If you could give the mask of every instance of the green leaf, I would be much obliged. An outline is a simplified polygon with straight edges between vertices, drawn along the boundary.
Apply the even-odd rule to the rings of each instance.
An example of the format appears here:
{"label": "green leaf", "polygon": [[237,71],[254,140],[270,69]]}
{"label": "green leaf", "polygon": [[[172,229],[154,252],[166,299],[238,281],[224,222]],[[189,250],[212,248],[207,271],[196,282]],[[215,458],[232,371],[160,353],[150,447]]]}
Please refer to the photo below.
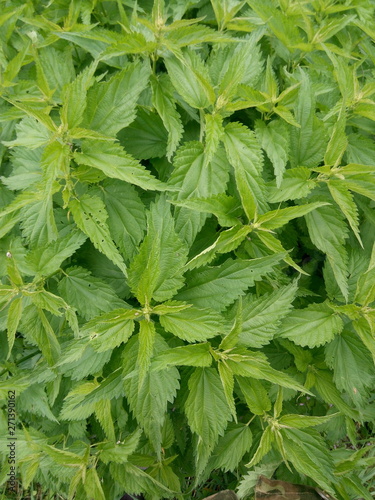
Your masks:
{"label": "green leaf", "polygon": [[291,220],[295,218],[300,217],[309,213],[317,208],[328,205],[330,203],[317,201],[309,204],[294,206],[276,210],[268,212],[260,216],[257,220],[256,225],[261,225],[261,227],[270,230],[279,228],[286,224]]}
{"label": "green leaf", "polygon": [[180,201],[170,200],[171,203],[175,205],[185,207],[200,212],[214,214],[218,219],[220,225],[224,227],[238,225],[238,220],[235,216],[240,214],[241,210],[238,201],[233,197],[223,194],[219,194],[206,198],[192,198]]}
{"label": "green leaf", "polygon": [[210,351],[210,344],[206,343],[199,344],[194,344],[177,347],[163,351],[153,358],[151,368],[151,370],[159,371],[170,366],[190,366],[209,367],[212,362],[212,357]]}
{"label": "green leaf", "polygon": [[103,490],[102,484],[97,471],[95,467],[91,468],[88,468],[86,472],[86,476],[84,484],[84,488],[88,498],[94,498],[97,500],[105,500],[105,494]]}
{"label": "green leaf", "polygon": [[217,58],[218,64],[223,63],[219,68],[220,73],[218,95],[216,106],[219,109],[226,106],[236,96],[238,87],[240,83],[251,85],[256,82],[263,68],[263,63],[259,46],[256,45],[257,40],[255,36],[247,40],[243,40],[243,42],[229,49],[229,53],[220,52],[225,55],[222,62],[219,53]]}
{"label": "green leaf", "polygon": [[168,79],[164,76],[159,78],[153,77],[151,80],[153,96],[153,104],[162,120],[165,127],[168,132],[167,157],[169,161],[174,153],[181,139],[183,131],[183,127],[181,122],[181,118],[176,108],[176,104],[173,98],[173,90]]}
{"label": "green leaf", "polygon": [[234,420],[237,424],[237,416],[234,395],[233,393],[234,389],[234,377],[232,371],[225,362],[225,360],[221,360],[218,364],[218,369],[225,396],[227,403],[229,407]]}
{"label": "green leaf", "polygon": [[251,231],[251,227],[249,226],[236,225],[229,229],[221,232],[215,242],[190,260],[185,267],[190,270],[204,265],[210,263],[218,254],[222,254],[230,252],[234,250],[244,241],[246,237]]}
{"label": "green leaf", "polygon": [[181,58],[177,58],[173,56],[163,58],[168,71],[168,74],[175,89],[188,104],[194,108],[202,109],[208,107],[214,103],[215,99],[215,92],[209,80],[208,72],[199,56],[192,51],[187,50]]}
{"label": "green leaf", "polygon": [[92,276],[90,272],[82,267],[78,266],[66,269],[64,278],[59,282],[58,286],[59,292],[66,302],[76,308],[79,313],[86,319],[90,319],[104,312],[108,312],[123,306],[123,302],[119,299],[113,289],[106,283],[102,280]]}
{"label": "green leaf", "polygon": [[348,295],[348,284],[347,279],[348,271],[347,267],[348,263],[348,258],[346,250],[344,246],[348,230],[343,220],[340,212],[333,206],[326,206],[317,209],[305,216],[308,229],[311,241],[316,247],[327,255],[327,258],[333,270],[334,275],[338,285],[344,297],[347,299]]}
{"label": "green leaf", "polygon": [[9,307],[7,317],[7,327],[8,351],[7,360],[11,353],[14,343],[15,337],[20,320],[22,315],[23,307],[23,297],[15,297],[12,301]]}
{"label": "green leaf", "polygon": [[[165,421],[168,402],[173,402],[179,385],[178,381],[179,377],[179,373],[175,367],[171,367],[164,370],[149,372],[145,374],[144,380],[142,385],[139,389],[139,382],[137,374],[133,377],[123,381],[127,399],[131,410],[134,416],[150,440],[159,457],[161,452],[162,432],[162,427]],[[128,343],[123,352],[123,357],[124,375],[130,374],[136,367],[139,345],[138,337],[134,336]],[[154,352],[155,356],[169,348],[164,340],[158,335],[156,335],[154,347]]]}
{"label": "green leaf", "polygon": [[58,270],[63,262],[68,258],[84,243],[87,238],[86,235],[77,229],[73,229],[67,234],[47,244],[30,251],[27,257],[27,261],[37,276],[48,276]]}
{"label": "green leaf", "polygon": [[214,156],[224,135],[223,122],[223,117],[218,114],[205,114],[204,118],[205,120],[205,165],[209,164]]}
{"label": "green leaf", "polygon": [[[81,333],[89,338],[86,345],[90,345],[96,352],[103,352],[115,348],[123,342],[127,342],[134,330],[134,319],[138,316],[140,316],[140,312],[136,310],[123,308],[110,311],[92,319],[81,328]],[[108,308],[110,308],[111,304],[108,304]]]}
{"label": "green leaf", "polygon": [[41,123],[34,118],[29,116],[27,116],[20,121],[16,126],[17,139],[11,141],[2,141],[3,144],[8,147],[23,146],[31,149],[35,149],[48,143],[50,139],[50,133],[48,129]]}
{"label": "green leaf", "polygon": [[285,415],[278,419],[278,422],[282,425],[293,428],[302,429],[310,427],[314,427],[328,422],[333,418],[339,414],[332,414],[325,416],[311,416],[295,414],[289,414]]}
{"label": "green leaf", "polygon": [[243,300],[242,325],[242,330],[239,336],[239,344],[251,347],[260,347],[270,342],[274,335],[277,331],[282,319],[289,313],[298,288],[296,281],[287,286],[282,287],[272,293],[263,295],[257,298],[249,294],[245,296]]}
{"label": "green leaf", "polygon": [[334,371],[333,380],[337,388],[341,391],[345,391],[356,405],[364,405],[369,391],[373,387],[374,381],[374,367],[373,362],[366,348],[356,335],[348,331],[344,330],[341,335],[337,336],[332,342],[325,347],[325,357],[327,364]]}
{"label": "green leaf", "polygon": [[114,264],[118,266],[125,275],[127,274],[126,267],[123,259],[112,240],[108,226],[106,222],[108,215],[103,202],[99,197],[86,194],[79,198],[73,199],[69,202],[69,208],[72,213],[77,226],[88,236],[96,248],[110,259]]}
{"label": "green leaf", "polygon": [[186,143],[179,148],[174,159],[174,169],[169,180],[169,184],[173,187],[179,189],[177,200],[185,200],[189,198],[204,198],[219,194],[224,192],[228,181],[228,165],[219,152],[206,167],[204,163],[204,146],[199,142],[193,141]]}
{"label": "green leaf", "polygon": [[311,171],[305,167],[297,167],[285,171],[282,181],[279,186],[274,182],[268,183],[267,187],[268,193],[268,200],[273,203],[302,198],[304,198],[315,188],[316,184],[313,180],[310,180]]}
{"label": "green leaf", "polygon": [[343,322],[338,314],[333,311],[327,304],[321,304],[312,304],[305,308],[292,311],[283,322],[278,335],[282,337],[291,340],[297,344],[303,346],[314,347],[328,343],[338,334],[343,330]]}
{"label": "green leaf", "polygon": [[138,377],[138,384],[140,390],[150,366],[152,357],[155,340],[156,333],[155,326],[153,322],[146,319],[141,319],[139,326],[139,331],[138,338],[139,344],[137,361]]}
{"label": "green leaf", "polygon": [[279,430],[282,434],[284,446],[288,460],[293,464],[297,471],[310,477],[320,486],[330,494],[335,495],[332,484],[336,482],[333,472],[333,466],[332,459],[322,437],[316,431],[312,430],[288,429],[283,428]]}
{"label": "green leaf", "polygon": [[239,192],[244,210],[249,220],[253,220],[259,212],[264,212],[267,208],[265,200],[265,189],[264,182],[261,176],[263,164],[263,159],[260,147],[256,139],[255,134],[246,127],[238,123],[230,123],[225,128],[224,142],[228,158],[234,169],[237,188]]}
{"label": "green leaf", "polygon": [[334,384],[332,380],[332,375],[330,371],[324,370],[317,370],[314,374],[314,384],[316,389],[323,400],[330,404],[334,405],[339,411],[348,416],[356,421],[360,418],[358,411],[351,406],[343,399],[342,395],[339,391]]}
{"label": "green leaf", "polygon": [[167,330],[180,338],[189,342],[199,341],[203,341],[215,336],[219,335],[225,331],[225,324],[221,315],[216,311],[209,309],[203,309],[192,306],[185,310],[173,313],[168,313],[160,317],[160,324]]}
{"label": "green leaf", "polygon": [[74,158],[77,163],[81,165],[85,165],[99,169],[108,177],[117,179],[137,185],[146,190],[151,189],[161,190],[162,191],[168,188],[151,174],[145,167],[132,157],[126,153],[122,147],[116,144],[100,141],[86,140],[82,142],[82,153],[74,153]]}
{"label": "green leaf", "polygon": [[267,426],[263,433],[258,447],[250,462],[245,467],[251,467],[259,463],[266,454],[271,450],[274,439],[274,434],[273,434],[271,426]]}
{"label": "green leaf", "polygon": [[256,133],[262,147],[266,152],[273,164],[276,181],[276,186],[280,188],[288,158],[289,148],[289,132],[287,126],[279,120],[274,120],[270,122],[268,126],[262,121],[258,120],[256,123]]}
{"label": "green leaf", "polygon": [[[186,301],[191,303],[198,307],[209,308],[216,310],[221,311],[236,300],[248,288],[254,285],[255,281],[259,281],[263,276],[271,272],[273,268],[284,256],[284,254],[277,254],[250,260],[229,259],[219,266],[199,269],[187,273],[187,284],[185,288],[177,294],[176,299]],[[221,293],[225,289],[225,294]]]}
{"label": "green leaf", "polygon": [[69,129],[73,129],[81,124],[84,114],[86,106],[86,99],[87,91],[93,82],[93,75],[96,68],[97,64],[94,62],[83,70],[75,79],[75,80],[65,86],[62,93],[63,103],[61,110],[61,119],[63,124]]}
{"label": "green leaf", "polygon": [[231,355],[230,359],[227,360],[227,364],[232,370],[235,375],[239,375],[245,377],[250,377],[261,380],[268,380],[268,381],[290,389],[304,392],[308,392],[304,387],[288,375],[280,371],[273,369],[266,359],[258,355],[260,353],[247,351],[246,355],[240,355],[240,358],[235,358],[236,354]]}
{"label": "green leaf", "polygon": [[375,363],[375,339],[373,334],[374,330],[373,325],[373,318],[366,315],[363,317],[361,317],[357,320],[353,322],[353,327],[355,331],[363,343],[371,354]]}
{"label": "green leaf", "polygon": [[136,106],[139,96],[146,86],[148,82],[150,71],[149,66],[145,63],[136,62],[130,63],[123,70],[116,73],[111,79],[106,82],[97,83],[88,91],[87,98],[87,103],[84,115],[82,126],[114,137],[121,129],[127,126],[135,119],[136,113]]}
{"label": "green leaf", "polygon": [[245,399],[246,403],[253,414],[262,415],[267,412],[271,409],[271,402],[269,398],[268,394],[264,386],[261,381],[247,377],[236,376],[236,380]]}
{"label": "green leaf", "polygon": [[138,429],[128,436],[121,442],[117,444],[112,443],[98,444],[97,449],[101,451],[99,456],[101,461],[107,464],[111,462],[120,463],[124,463],[128,461],[128,457],[134,453],[138,447],[142,432],[140,429]]}
{"label": "green leaf", "polygon": [[187,248],[177,235],[174,228],[174,222],[168,205],[164,198],[160,197],[157,202],[153,203],[148,214],[148,228],[147,235],[140,247],[138,255],[133,259],[129,271],[129,284],[142,305],[149,304],[152,298],[159,302],[170,299],[184,283],[183,268],[187,258]]}
{"label": "green leaf", "polygon": [[297,104],[295,110],[295,117],[301,128],[291,128],[291,138],[290,161],[292,167],[297,167],[301,165],[308,167],[316,167],[323,159],[324,153],[326,149],[327,140],[325,130],[322,124],[315,114],[315,102],[314,95],[310,80],[306,74],[302,72],[301,84]]}
{"label": "green leaf", "polygon": [[146,227],[145,207],[135,189],[131,186],[123,182],[116,180],[107,179],[101,184],[100,188],[92,192],[101,198],[105,204],[108,214],[108,225],[113,239],[124,257],[129,260],[134,257],[138,247],[143,238]]}
{"label": "green leaf", "polygon": [[324,158],[324,163],[331,166],[331,165],[335,167],[339,165],[344,154],[348,144],[348,140],[345,132],[346,126],[346,122],[345,107],[343,107],[340,113],[337,121],[334,126],[330,140],[328,144],[326,152]]}
{"label": "green leaf", "polygon": [[355,202],[352,195],[348,189],[346,184],[342,180],[334,179],[330,179],[327,184],[331,194],[333,198],[338,205],[348,221],[351,227],[361,246],[363,246],[359,231],[359,225],[358,210]]}
{"label": "green leaf", "polygon": [[44,246],[49,242],[57,238],[57,231],[53,208],[53,202],[52,195],[48,193],[43,200],[31,203],[21,209],[21,227],[22,233],[32,247],[36,248],[40,246]]}
{"label": "green leaf", "polygon": [[[269,232],[259,230],[261,231],[257,231],[257,236],[266,247],[275,253],[280,253],[286,251],[279,240]],[[308,275],[299,265],[295,263],[293,259],[288,255],[282,259],[289,265],[295,269],[302,274]]]}
{"label": "green leaf", "polygon": [[184,407],[190,429],[198,435],[208,450],[212,451],[218,440],[219,436],[223,434],[231,415],[229,407],[224,396],[220,378],[215,368],[196,368],[188,381],[189,393]]}
{"label": "green leaf", "polygon": [[49,365],[54,365],[58,360],[60,355],[61,349],[55,333],[44,312],[32,304],[24,309],[19,327],[19,330],[32,345],[37,345]]}
{"label": "green leaf", "polygon": [[212,454],[209,464],[210,469],[216,469],[220,468],[225,472],[230,471],[234,471],[243,457],[250,449],[252,442],[252,433],[249,427],[244,424],[232,424],[230,423],[227,428],[223,437],[220,438]]}

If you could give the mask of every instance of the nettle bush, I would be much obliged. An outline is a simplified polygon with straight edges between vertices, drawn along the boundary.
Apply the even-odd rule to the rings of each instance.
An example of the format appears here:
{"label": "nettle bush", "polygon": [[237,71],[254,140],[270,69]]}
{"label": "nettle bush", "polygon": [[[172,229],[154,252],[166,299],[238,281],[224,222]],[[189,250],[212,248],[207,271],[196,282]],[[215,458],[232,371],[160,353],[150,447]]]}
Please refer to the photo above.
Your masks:
{"label": "nettle bush", "polygon": [[39,483],[44,490],[71,499],[119,499],[125,492],[144,495],[146,499],[201,498],[217,487],[236,489],[240,498],[251,498],[259,474],[318,487],[337,499],[372,498],[374,453],[370,441],[374,423],[375,236],[375,49],[374,4],[370,1],[189,1],[11,0],[2,2],[1,23],[1,229],[0,291],[1,381],[1,479],[4,491],[9,473],[6,400],[9,390],[17,392],[17,476],[24,489]]}

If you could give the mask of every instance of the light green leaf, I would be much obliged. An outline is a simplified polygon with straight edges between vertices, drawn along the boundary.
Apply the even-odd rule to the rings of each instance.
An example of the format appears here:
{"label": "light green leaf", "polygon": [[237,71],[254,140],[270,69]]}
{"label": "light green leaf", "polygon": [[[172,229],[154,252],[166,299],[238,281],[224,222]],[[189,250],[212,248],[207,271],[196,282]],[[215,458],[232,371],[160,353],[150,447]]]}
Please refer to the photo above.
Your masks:
{"label": "light green leaf", "polygon": [[112,240],[108,226],[106,222],[108,215],[103,202],[99,197],[86,194],[79,198],[73,199],[69,203],[69,208],[72,213],[77,226],[88,236],[96,248],[110,259],[114,264],[118,266],[125,275],[127,274],[126,267],[122,257],[116,247]]}
{"label": "light green leaf", "polygon": [[216,155],[208,165],[204,167],[204,146],[199,142],[193,141],[186,143],[179,148],[174,159],[174,169],[169,180],[169,184],[173,187],[179,188],[177,200],[185,200],[189,198],[206,198],[220,193],[224,193],[229,176],[228,174],[229,166],[220,153]]}
{"label": "light green leaf", "polygon": [[23,235],[31,246],[32,247],[37,248],[43,246],[56,239],[58,235],[53,208],[53,203],[52,194],[48,193],[42,200],[31,203],[21,209],[21,224],[20,224]]}
{"label": "light green leaf", "polygon": [[167,157],[170,161],[181,139],[183,131],[183,127],[181,122],[181,118],[176,108],[176,104],[173,98],[173,90],[171,87],[170,82],[166,75],[163,75],[158,78],[154,77],[151,80],[153,99],[153,104],[162,120],[165,127],[168,132]]}
{"label": "light green leaf", "polygon": [[260,462],[265,455],[271,450],[274,439],[274,434],[273,434],[271,426],[267,426],[263,433],[258,447],[250,462],[245,467],[252,467]]}
{"label": "light green leaf", "polygon": [[84,485],[84,489],[86,493],[88,498],[94,498],[97,500],[106,500],[106,496],[103,490],[102,484],[97,471],[95,467],[86,469],[86,475]]}
{"label": "light green leaf", "polygon": [[241,210],[240,205],[234,197],[223,194],[218,194],[207,198],[190,198],[186,200],[177,201],[175,200],[170,200],[171,203],[175,205],[185,207],[200,212],[214,214],[218,219],[220,225],[224,227],[238,225],[238,220],[236,216],[241,214]]}
{"label": "light green leaf", "polygon": [[280,431],[283,438],[283,442],[287,458],[293,465],[297,471],[310,477],[326,491],[331,494],[335,495],[332,485],[336,480],[333,474],[333,466],[332,459],[322,437],[316,431],[312,430],[288,429],[282,428]]}
{"label": "light green leaf", "polygon": [[79,126],[82,122],[86,105],[86,99],[87,91],[93,82],[93,75],[97,65],[96,61],[83,70],[75,79],[75,80],[65,86],[62,93],[63,103],[61,110],[61,119],[63,124],[70,130]]}
{"label": "light green leaf", "polygon": [[218,254],[222,254],[230,252],[236,249],[245,239],[251,230],[251,226],[246,226],[236,225],[229,229],[221,232],[215,242],[190,260],[185,267],[190,270],[203,265],[210,263]]}
{"label": "light green leaf", "polygon": [[287,286],[282,287],[269,294],[262,295],[261,297],[257,298],[249,294],[245,296],[243,300],[242,325],[242,330],[239,336],[239,344],[251,347],[260,347],[270,342],[274,335],[277,331],[282,319],[287,315],[292,306],[292,303],[295,298],[298,287],[296,281]]}
{"label": "light green leaf", "polygon": [[325,347],[325,357],[327,364],[334,371],[333,380],[337,388],[341,391],[345,391],[356,405],[362,406],[366,404],[368,392],[374,385],[374,365],[370,355],[364,345],[356,335],[348,331],[344,330],[341,335],[337,336],[332,342]]}
{"label": "light green leaf", "polygon": [[262,382],[259,380],[247,377],[236,376],[236,380],[245,399],[246,403],[253,414],[262,415],[270,410],[272,405],[267,392]]}
{"label": "light green leaf", "polygon": [[277,186],[276,182],[268,183],[267,187],[268,195],[268,200],[272,203],[304,198],[315,188],[316,184],[313,180],[310,180],[311,171],[305,167],[297,167],[285,171],[282,182]]}
{"label": "light green leaf", "polygon": [[340,208],[343,213],[347,219],[354,233],[362,247],[363,247],[359,231],[359,226],[358,211],[356,203],[355,203],[352,195],[348,189],[344,181],[336,179],[330,179],[327,183],[328,187],[333,198]]}
{"label": "light green leaf", "polygon": [[171,81],[176,90],[187,103],[194,108],[202,109],[211,106],[215,101],[215,92],[209,80],[208,72],[198,54],[191,51],[187,50],[182,58],[178,59],[173,56],[165,57],[164,60]]}
{"label": "light green leaf", "polygon": [[190,366],[209,367],[212,362],[212,357],[210,351],[210,343],[201,343],[199,344],[194,344],[177,347],[163,351],[153,358],[151,368],[152,372],[154,370],[158,371],[166,368],[170,366]]}
{"label": "light green leaf", "polygon": [[230,409],[224,396],[222,386],[219,375],[215,368],[196,368],[194,372],[188,380],[189,393],[185,403],[185,411],[191,431],[196,433],[205,445],[206,449],[212,451],[218,440],[219,436],[223,434],[228,422],[231,417]]}
{"label": "light green leaf", "polygon": [[67,234],[45,245],[40,246],[29,252],[27,256],[27,261],[37,276],[48,276],[58,270],[64,260],[71,256],[85,241],[87,239],[86,235],[77,229],[73,229]]}
{"label": "light green leaf", "polygon": [[250,377],[261,380],[267,380],[275,384],[294,390],[304,392],[308,392],[304,387],[288,375],[280,371],[273,369],[265,358],[257,352],[253,352],[247,351],[246,354],[240,355],[238,358],[236,354],[230,354],[227,363],[235,375],[239,375],[245,377]]}
{"label": "light green leaf", "polygon": [[302,76],[298,99],[295,111],[295,116],[297,121],[301,127],[297,128],[293,127],[291,130],[291,138],[290,161],[292,167],[297,167],[301,165],[308,167],[316,167],[323,159],[324,153],[326,149],[327,140],[325,130],[323,125],[315,114],[315,101],[311,83],[307,75],[303,72]]}
{"label": "light green leaf", "polygon": [[219,114],[204,114],[205,126],[205,156],[204,163],[206,167],[209,164],[217,151],[221,140],[224,134],[223,123],[223,117]]}
{"label": "light green leaf", "polygon": [[100,450],[100,460],[107,464],[111,462],[120,463],[124,463],[128,461],[128,457],[134,453],[138,447],[139,441],[143,432],[139,429],[138,429],[128,436],[121,442],[117,444],[111,443],[105,443],[97,445],[97,449]]}
{"label": "light green leaf", "polygon": [[146,227],[145,207],[134,187],[117,180],[107,179],[101,184],[100,188],[92,192],[97,195],[104,201],[108,214],[108,226],[115,242],[124,257],[129,260],[133,258],[140,243],[143,238]]}
{"label": "light green leaf", "polygon": [[333,128],[332,134],[329,142],[327,148],[324,158],[324,164],[335,167],[339,166],[348,144],[348,140],[345,132],[346,128],[346,119],[345,108],[344,103],[336,123]]}
{"label": "light green leaf", "polygon": [[23,296],[14,298],[9,307],[7,317],[7,323],[6,327],[7,329],[8,349],[7,360],[11,353],[13,346],[18,326],[22,315],[23,307]]}
{"label": "light green leaf", "polygon": [[[166,416],[168,402],[172,403],[176,395],[176,392],[179,387],[179,373],[175,367],[171,367],[164,370],[147,372],[142,385],[139,389],[139,382],[137,373],[133,378],[124,379],[123,383],[131,411],[141,427],[144,429],[145,433],[150,440],[157,454],[161,455],[162,429]],[[123,364],[124,368],[123,375],[128,375],[136,369],[136,365],[139,347],[138,337],[134,336],[128,343],[123,352]],[[163,351],[167,350],[168,346],[164,340],[158,335],[156,335],[154,347],[154,355],[156,356]]]}
{"label": "light green leaf", "polygon": [[[235,260],[229,259],[219,266],[199,269],[187,273],[187,286],[175,296],[177,300],[185,300],[193,304],[198,307],[206,307],[221,311],[236,300],[248,288],[265,275],[273,271],[273,267],[284,257],[283,253],[270,256],[247,260]],[[225,294],[221,293],[225,289]]]}
{"label": "light green leaf", "polygon": [[159,302],[170,299],[184,283],[183,268],[187,258],[187,248],[177,235],[174,228],[174,222],[168,205],[164,198],[160,197],[158,201],[152,204],[148,216],[148,231],[137,255],[132,262],[129,271],[129,283],[131,287],[141,304],[149,304],[152,298]]}
{"label": "light green leaf", "polygon": [[308,428],[309,427],[313,427],[329,422],[333,418],[339,414],[332,414],[325,416],[312,416],[296,414],[287,414],[289,415],[284,415],[280,418],[278,420],[279,423],[284,426],[300,429]]}
{"label": "light green leaf", "polygon": [[305,217],[309,233],[312,243],[320,250],[325,253],[331,266],[338,285],[344,297],[347,299],[348,295],[348,283],[347,281],[348,271],[347,267],[348,263],[348,258],[346,250],[344,246],[348,231],[347,227],[341,216],[341,212],[334,206],[325,206],[308,213]]}
{"label": "light green leaf", "polygon": [[304,309],[297,309],[291,312],[283,322],[278,335],[282,337],[291,340],[297,344],[303,346],[307,346],[311,348],[328,343],[338,334],[343,330],[343,323],[339,315],[332,310],[327,304],[321,304],[312,304]]}
{"label": "light green leaf", "polygon": [[114,136],[123,128],[127,126],[135,119],[136,113],[136,106],[139,96],[146,86],[148,82],[150,71],[148,63],[135,62],[130,64],[121,71],[116,73],[111,79],[106,82],[97,83],[88,91],[87,100],[82,126],[88,129],[92,129],[110,136]]}
{"label": "light green leaf", "polygon": [[234,169],[237,188],[238,189],[245,212],[249,220],[253,220],[259,212],[263,212],[267,209],[267,205],[265,201],[265,188],[263,179],[261,176],[263,164],[263,159],[260,147],[257,141],[254,133],[245,126],[238,123],[230,123],[225,128],[224,142],[228,158]]}
{"label": "light green leaf", "polygon": [[16,126],[17,139],[11,141],[2,141],[3,144],[8,147],[23,146],[31,149],[35,149],[48,143],[50,139],[50,133],[48,129],[41,123],[34,118],[29,116],[27,116],[20,121]]}
{"label": "light green leaf", "polygon": [[151,362],[155,340],[156,333],[155,326],[153,322],[143,318],[140,322],[139,327],[138,340],[139,344],[137,361],[138,377],[138,385],[139,389],[141,389],[147,373],[149,369]]}
{"label": "light green leaf", "polygon": [[61,349],[55,333],[45,314],[41,309],[37,308],[32,304],[24,309],[19,327],[19,330],[32,345],[37,345],[49,365],[54,365],[58,360],[60,355]]}
{"label": "light green leaf", "polygon": [[216,311],[208,309],[203,309],[192,306],[182,311],[166,314],[160,317],[160,324],[167,330],[180,338],[189,342],[199,341],[203,341],[215,336],[219,335],[225,331],[225,324],[221,315]]}
{"label": "light green leaf", "polygon": [[250,449],[252,442],[252,433],[250,429],[247,425],[241,423],[235,424],[230,423],[223,437],[220,438],[212,454],[209,464],[210,469],[221,469],[225,472],[230,471],[234,471],[243,457]]}
{"label": "light green leaf", "polygon": [[276,186],[280,188],[288,158],[289,148],[289,131],[285,123],[279,120],[274,120],[267,124],[259,119],[256,123],[255,131],[262,147],[266,152],[273,164],[276,178]]}
{"label": "light green leaf", "polygon": [[234,420],[237,424],[237,417],[234,396],[233,397],[234,385],[234,378],[233,374],[231,370],[225,362],[226,361],[219,361],[218,364],[218,368],[219,374],[223,389],[226,400],[229,407]]}
{"label": "light green leaf", "polygon": [[74,153],[74,158],[77,163],[81,165],[85,165],[99,169],[108,177],[117,179],[137,185],[146,190],[151,189],[162,190],[166,190],[167,186],[153,176],[142,164],[126,153],[122,147],[117,144],[111,144],[107,142],[99,141],[86,140],[82,142],[82,153]]}
{"label": "light green leaf", "polygon": [[307,214],[319,207],[329,205],[329,203],[317,201],[312,203],[284,208],[271,211],[259,216],[256,223],[257,225],[259,224],[263,228],[270,230],[279,228],[288,223],[289,221]]}
{"label": "light green leaf", "polygon": [[58,285],[59,292],[66,302],[76,308],[79,313],[86,319],[90,319],[104,312],[108,312],[123,306],[124,303],[119,299],[112,288],[102,280],[96,277],[93,277],[89,271],[79,266],[65,269],[65,275]]}
{"label": "light green leaf", "polygon": [[[86,345],[90,345],[96,352],[103,352],[115,348],[123,342],[127,342],[134,330],[134,319],[141,315],[137,310],[121,308],[123,309],[116,309],[96,317],[92,319],[81,328],[81,334],[88,337]],[[107,308],[111,307],[109,303]]]}

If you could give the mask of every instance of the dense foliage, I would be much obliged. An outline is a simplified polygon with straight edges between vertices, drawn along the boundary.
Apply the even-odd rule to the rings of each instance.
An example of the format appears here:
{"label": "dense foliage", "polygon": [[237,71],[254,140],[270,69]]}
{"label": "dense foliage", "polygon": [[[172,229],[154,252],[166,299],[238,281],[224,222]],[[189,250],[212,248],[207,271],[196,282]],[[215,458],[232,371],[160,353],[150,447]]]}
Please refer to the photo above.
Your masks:
{"label": "dense foliage", "polygon": [[[251,498],[258,474],[314,486],[341,500],[372,499],[374,454],[371,436],[374,427],[375,291],[375,4],[370,0],[259,0],[112,0],[4,0],[0,15],[1,65],[0,306],[1,483],[4,491],[10,470],[6,402],[10,391],[16,392],[17,476],[25,489],[36,483],[60,498],[83,500],[118,500],[124,492],[146,495],[146,499],[203,498],[213,480],[237,491],[240,498]],[[4,498],[14,498],[9,488]]]}

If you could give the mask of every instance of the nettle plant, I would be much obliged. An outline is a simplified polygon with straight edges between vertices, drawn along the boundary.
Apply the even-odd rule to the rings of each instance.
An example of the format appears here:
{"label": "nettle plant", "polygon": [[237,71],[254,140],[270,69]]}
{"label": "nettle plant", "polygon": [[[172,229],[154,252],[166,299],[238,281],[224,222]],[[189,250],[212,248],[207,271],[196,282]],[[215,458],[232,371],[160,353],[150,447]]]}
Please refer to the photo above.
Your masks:
{"label": "nettle plant", "polygon": [[5,492],[8,471],[6,398],[9,390],[17,391],[17,477],[25,490],[37,483],[60,498],[83,500],[119,499],[125,492],[144,495],[146,499],[202,498],[217,487],[236,489],[240,498],[251,498],[259,474],[315,486],[337,499],[372,498],[374,456],[371,436],[374,420],[375,236],[375,93],[374,4],[369,0],[357,2],[270,0],[112,1],[78,0],[38,1],[4,0],[0,18],[1,50],[1,122],[0,245],[1,429],[2,485]]}

